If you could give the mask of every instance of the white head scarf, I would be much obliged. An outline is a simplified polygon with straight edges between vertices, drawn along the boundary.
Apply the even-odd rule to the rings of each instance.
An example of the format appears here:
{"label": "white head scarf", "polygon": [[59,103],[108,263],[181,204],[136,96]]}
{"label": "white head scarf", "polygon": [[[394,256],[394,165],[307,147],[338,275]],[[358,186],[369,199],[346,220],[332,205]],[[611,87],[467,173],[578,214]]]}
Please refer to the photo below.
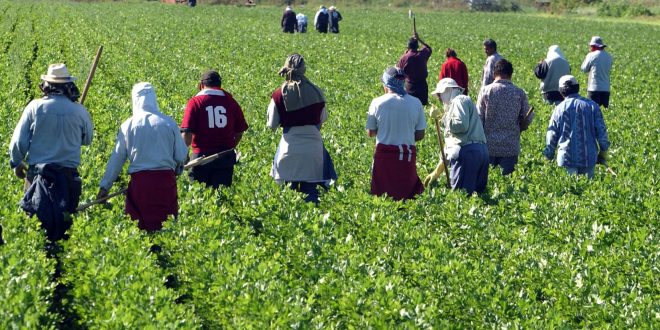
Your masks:
{"label": "white head scarf", "polygon": [[157,101],[156,96],[155,89],[153,85],[147,82],[141,82],[134,85],[132,91],[133,115],[137,114],[141,112],[146,112],[161,115]]}
{"label": "white head scarf", "polygon": [[545,60],[547,62],[557,58],[564,58],[564,56],[560,49],[558,45],[553,45],[549,47],[547,55]]}
{"label": "white head scarf", "polygon": [[448,106],[455,97],[462,94],[463,91],[462,88],[447,88],[444,93],[440,93],[440,97],[445,107]]}

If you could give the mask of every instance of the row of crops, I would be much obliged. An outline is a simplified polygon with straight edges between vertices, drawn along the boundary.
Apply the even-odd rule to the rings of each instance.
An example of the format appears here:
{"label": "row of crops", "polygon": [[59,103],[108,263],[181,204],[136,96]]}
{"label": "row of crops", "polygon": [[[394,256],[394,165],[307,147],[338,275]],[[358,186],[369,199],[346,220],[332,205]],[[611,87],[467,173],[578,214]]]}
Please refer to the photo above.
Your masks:
{"label": "row of crops", "polygon": [[[429,62],[431,84],[440,67],[444,47],[454,47],[470,69],[471,91],[476,91],[484,57],[480,42],[488,36],[498,41],[500,52],[514,64],[514,82],[527,91],[538,117],[522,138],[522,153],[517,171],[507,178],[492,170],[487,194],[472,198],[437,185],[412,202],[400,203],[368,195],[373,144],[363,131],[370,100],[383,92],[378,76],[402,54],[411,27],[406,13],[386,10],[344,10],[341,35],[285,35],[279,32],[280,8],[197,7],[169,6],[151,2],[88,4],[55,1],[0,1],[0,110],[5,121],[0,127],[4,151],[24,105],[38,95],[38,79],[50,63],[63,61],[83,83],[98,45],[105,50],[86,104],[95,124],[95,141],[84,150],[80,170],[84,180],[83,201],[94,198],[119,124],[130,115],[130,89],[135,82],[150,81],[156,86],[162,111],[178,121],[203,69],[215,68],[223,75],[223,84],[242,105],[250,126],[239,147],[243,155],[231,187],[212,192],[182,176],[178,179],[180,218],[168,220],[162,233],[146,234],[123,214],[123,198],[116,198],[109,207],[95,207],[75,216],[69,240],[49,249],[36,219],[28,219],[17,207],[23,187],[6,165],[1,168],[0,217],[7,243],[0,248],[0,328],[194,328],[533,327],[577,327],[654,328],[660,324],[659,160],[658,101],[660,97],[657,38],[659,26],[499,14],[417,12],[418,32],[436,51]],[[615,59],[612,100],[605,116],[612,144],[610,164],[619,175],[615,177],[598,167],[595,180],[572,178],[540,156],[551,107],[542,104],[532,69],[551,44],[560,44],[583,87],[587,77],[577,72],[591,35],[602,35]],[[308,77],[326,91],[330,118],[321,131],[340,178],[317,207],[302,202],[301,196],[274,183],[268,174],[279,135],[264,127],[270,94],[282,81],[276,74],[287,54],[300,51],[307,59]],[[423,176],[437,164],[437,137],[431,128],[418,146],[418,172]],[[115,187],[127,185],[125,176]]]}

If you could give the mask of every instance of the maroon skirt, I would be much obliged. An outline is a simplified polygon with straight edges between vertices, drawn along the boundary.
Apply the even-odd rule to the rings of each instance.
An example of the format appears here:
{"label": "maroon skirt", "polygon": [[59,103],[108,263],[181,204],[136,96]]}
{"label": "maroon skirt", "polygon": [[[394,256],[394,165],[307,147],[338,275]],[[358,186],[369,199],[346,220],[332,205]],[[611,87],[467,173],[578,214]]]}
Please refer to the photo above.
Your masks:
{"label": "maroon skirt", "polygon": [[131,179],[127,190],[125,208],[126,213],[130,215],[132,219],[138,219],[138,228],[150,231],[154,231],[162,229],[162,223],[166,220],[168,215],[178,216],[178,208],[176,178],[173,170],[146,170],[131,174]]}
{"label": "maroon skirt", "polygon": [[410,199],[423,192],[424,188],[421,181],[416,172],[416,150],[415,146],[401,145],[391,145],[377,144],[374,156],[371,185],[371,193],[378,196],[386,194],[396,200]]}

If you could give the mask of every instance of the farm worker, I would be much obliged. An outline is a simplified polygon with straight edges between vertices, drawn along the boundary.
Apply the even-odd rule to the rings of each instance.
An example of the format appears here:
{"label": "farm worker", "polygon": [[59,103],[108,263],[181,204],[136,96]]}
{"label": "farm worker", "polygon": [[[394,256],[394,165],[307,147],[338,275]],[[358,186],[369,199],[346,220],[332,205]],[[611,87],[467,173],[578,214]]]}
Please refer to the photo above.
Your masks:
{"label": "farm worker", "polygon": [[[444,128],[445,148],[444,152],[449,163],[450,173],[450,184],[453,189],[464,189],[469,195],[474,192],[481,193],[485,191],[488,179],[488,166],[489,156],[482,124],[476,107],[469,97],[462,94],[463,90],[452,78],[444,78],[438,82],[435,90],[430,93],[437,96],[444,106],[444,114],[434,111],[430,113],[430,117],[440,119]],[[424,181],[429,183],[435,180],[442,172],[443,164],[439,164],[437,169]]]}
{"label": "farm worker", "polygon": [[194,7],[196,6],[196,2],[198,1],[194,0],[188,0],[188,4],[190,7]]}
{"label": "farm worker", "polygon": [[328,190],[331,180],[338,179],[331,159],[324,146],[320,131],[321,125],[328,117],[325,98],[322,91],[305,77],[306,68],[303,56],[295,53],[288,56],[278,75],[285,77],[285,82],[272,93],[272,97],[268,109],[268,117],[267,126],[274,131],[281,127],[283,131],[274,159],[270,175],[280,184],[290,184],[292,189],[305,194],[305,201],[319,203],[318,185]]}
{"label": "farm worker", "polygon": [[546,58],[540,61],[534,69],[535,76],[541,80],[540,87],[543,99],[549,104],[557,105],[564,99],[559,91],[559,78],[570,73],[570,65],[557,45],[553,45],[549,47]]}
{"label": "farm worker", "polygon": [[604,50],[606,46],[603,42],[601,37],[597,36],[593,36],[590,42],[591,51],[587,55],[581,66],[581,71],[589,73],[587,92],[587,97],[595,102],[600,106],[607,108],[609,107],[610,87],[610,73],[613,61],[611,55]]}
{"label": "farm worker", "polygon": [[481,91],[486,86],[494,81],[494,76],[493,72],[495,64],[503,57],[497,52],[497,43],[492,39],[486,39],[483,44],[484,51],[487,57],[482,73],[481,86]]}
{"label": "farm worker", "polygon": [[319,10],[315,15],[314,21],[315,27],[316,30],[321,33],[327,33],[328,31],[329,18],[329,14],[325,6],[321,5]]}
{"label": "farm worker", "polygon": [[464,62],[457,57],[455,50],[448,48],[446,51],[446,61],[442,64],[441,69],[439,75],[439,80],[446,78],[451,78],[455,80],[458,85],[464,89],[463,94],[468,96],[468,84],[469,80],[467,67]]}
{"label": "farm worker", "polygon": [[561,93],[565,99],[560,104],[556,106],[552,114],[546,135],[546,146],[543,153],[548,160],[552,160],[557,149],[557,164],[565,168],[570,175],[585,174],[591,179],[594,175],[594,168],[596,163],[605,164],[607,159],[607,153],[610,143],[608,139],[607,131],[601,110],[595,102],[579,95],[579,84],[573,75],[567,75],[560,78],[559,87]]}
{"label": "farm worker", "polygon": [[[423,105],[428,105],[428,85],[426,81],[428,74],[427,63],[432,53],[431,47],[429,46],[420,39],[416,32],[413,37],[409,39],[407,49],[406,51],[397,63],[397,67],[402,69],[405,75],[405,88],[406,92],[420,100]],[[422,49],[418,50],[420,42],[423,46]]]}
{"label": "farm worker", "polygon": [[495,63],[494,71],[495,81],[486,87],[480,95],[477,104],[480,119],[483,125],[486,137],[490,164],[495,167],[501,167],[503,176],[513,172],[518,161],[518,156],[520,152],[520,133],[527,129],[534,117],[534,113],[527,114],[530,109],[526,93],[511,81],[513,70],[512,64],[504,58]]}
{"label": "farm worker", "polygon": [[78,205],[82,187],[82,181],[77,170],[81,156],[81,146],[91,144],[93,136],[93,127],[90,116],[85,107],[76,102],[80,94],[74,82],[76,78],[71,76],[65,64],[59,63],[50,65],[46,74],[41,76],[42,81],[39,87],[43,93],[43,97],[31,101],[24,110],[14,131],[9,145],[10,165],[17,177],[25,180],[24,188],[26,192],[20,204],[23,209],[31,216],[36,214],[50,241],[55,241],[65,237],[65,233],[71,224],[69,216],[63,213],[74,213]]}
{"label": "farm worker", "polygon": [[297,25],[296,13],[294,12],[290,6],[287,6],[283,14],[281,21],[281,27],[283,32],[288,33],[294,33],[295,30]]}
{"label": "farm worker", "polygon": [[[200,91],[188,101],[181,125],[181,134],[187,146],[192,146],[192,160],[235,148],[241,140],[243,133],[248,127],[241,108],[229,92],[221,88],[221,77],[217,71],[207,71],[202,74],[198,87]],[[217,189],[220,185],[231,186],[232,182],[234,166],[236,162],[236,151],[231,151],[209,163],[193,167],[190,171],[190,177],[195,180]]]}
{"label": "farm worker", "polygon": [[128,172],[131,177],[126,194],[125,205],[125,211],[134,219],[138,219],[138,228],[150,231],[155,231],[162,228],[162,223],[170,215],[178,216],[177,189],[175,175],[175,170],[182,170],[183,163],[187,155],[187,148],[182,138],[177,125],[171,118],[161,113],[158,105],[154,86],[146,82],[141,82],[133,86],[132,93],[132,117],[123,122],[118,131],[115,144],[110,157],[103,177],[101,181],[97,199],[105,197],[122,170],[124,162],[128,159],[129,163]]}
{"label": "farm worker", "polygon": [[307,20],[307,16],[301,13],[300,12],[297,16],[296,14],[297,24],[297,32],[302,33],[306,33],[307,31],[307,26],[308,24]]}
{"label": "farm worker", "polygon": [[338,12],[334,6],[330,6],[328,14],[329,14],[329,28],[331,33],[339,33],[339,23],[342,19],[342,15]]}
{"label": "farm worker", "polygon": [[404,74],[402,69],[391,67],[386,69],[381,78],[385,94],[372,100],[368,110],[366,127],[368,136],[377,138],[372,168],[371,193],[378,196],[385,194],[396,200],[410,199],[423,192],[424,188],[416,170],[416,151],[415,142],[423,139],[426,123],[422,104],[418,99],[407,93],[404,87]]}

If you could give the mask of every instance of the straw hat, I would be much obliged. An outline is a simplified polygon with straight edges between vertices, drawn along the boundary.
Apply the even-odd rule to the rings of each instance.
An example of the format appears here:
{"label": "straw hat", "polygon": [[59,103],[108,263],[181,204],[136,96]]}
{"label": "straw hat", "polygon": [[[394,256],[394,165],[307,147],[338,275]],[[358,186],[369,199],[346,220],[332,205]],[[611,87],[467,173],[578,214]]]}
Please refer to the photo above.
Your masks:
{"label": "straw hat", "polygon": [[41,75],[41,79],[47,82],[54,83],[65,83],[74,81],[78,78],[71,76],[65,64],[62,63],[50,64],[46,75]]}

